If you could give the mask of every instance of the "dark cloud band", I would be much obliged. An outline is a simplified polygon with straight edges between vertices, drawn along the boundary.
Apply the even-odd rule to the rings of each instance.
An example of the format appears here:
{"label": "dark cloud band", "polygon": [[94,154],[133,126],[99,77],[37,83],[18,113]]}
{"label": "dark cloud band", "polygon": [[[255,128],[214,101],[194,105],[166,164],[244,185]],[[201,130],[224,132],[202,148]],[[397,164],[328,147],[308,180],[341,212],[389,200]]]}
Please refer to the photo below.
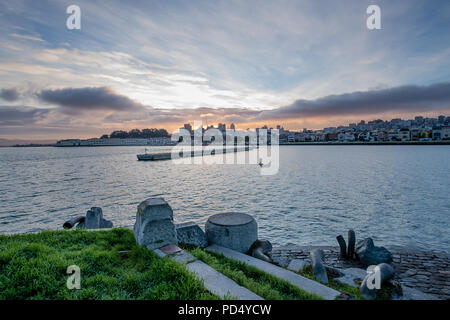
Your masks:
{"label": "dark cloud band", "polygon": [[388,112],[424,112],[436,110],[450,110],[450,83],[439,83],[426,86],[416,86],[414,85],[402,86],[386,89],[327,96],[316,100],[298,100],[288,106],[268,111],[264,111],[257,118],[261,120],[318,117],[333,116],[348,116],[374,114]]}
{"label": "dark cloud band", "polygon": [[55,104],[61,107],[70,109],[72,111],[95,110],[129,111],[138,110],[143,108],[142,105],[125,96],[118,94],[106,87],[95,87],[91,88],[70,88],[55,90],[44,90],[36,95],[44,102]]}
{"label": "dark cloud band", "polygon": [[1,89],[0,92],[0,98],[6,101],[11,102],[18,100],[20,95],[19,96],[19,92],[14,88],[10,88],[12,89]]}

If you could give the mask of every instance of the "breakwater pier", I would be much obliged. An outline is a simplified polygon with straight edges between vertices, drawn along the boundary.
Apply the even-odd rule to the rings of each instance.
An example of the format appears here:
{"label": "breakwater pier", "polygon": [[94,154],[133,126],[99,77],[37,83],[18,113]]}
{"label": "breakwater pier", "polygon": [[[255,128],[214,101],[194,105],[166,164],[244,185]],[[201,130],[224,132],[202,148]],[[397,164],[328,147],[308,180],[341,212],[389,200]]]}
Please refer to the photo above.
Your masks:
{"label": "breakwater pier", "polygon": [[137,159],[140,161],[158,161],[176,159],[172,156],[179,158],[185,158],[201,156],[216,155],[220,154],[233,153],[252,150],[257,148],[248,146],[238,147],[228,147],[220,148],[208,146],[201,148],[196,148],[185,150],[182,149],[178,152],[146,153],[137,155]]}

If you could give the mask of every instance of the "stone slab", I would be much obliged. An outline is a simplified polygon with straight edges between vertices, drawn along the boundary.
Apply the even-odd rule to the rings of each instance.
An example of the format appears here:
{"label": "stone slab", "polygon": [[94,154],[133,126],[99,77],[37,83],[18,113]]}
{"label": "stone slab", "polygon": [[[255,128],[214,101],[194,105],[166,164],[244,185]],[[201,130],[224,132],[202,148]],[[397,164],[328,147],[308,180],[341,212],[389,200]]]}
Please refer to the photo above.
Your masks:
{"label": "stone slab", "polygon": [[186,251],[182,251],[177,253],[176,253],[169,256],[169,258],[174,260],[180,263],[185,264],[190,263],[198,259]]}
{"label": "stone slab", "polygon": [[197,278],[202,279],[204,283],[205,288],[212,293],[217,295],[223,298],[226,296],[235,298],[239,300],[265,300],[249,290],[244,287],[240,286],[235,282],[229,278],[202,262],[197,260],[186,265],[188,270],[196,274]]}
{"label": "stone slab", "polygon": [[206,235],[204,231],[196,224],[192,222],[185,222],[187,223],[178,224],[176,225],[177,237],[179,244],[194,245],[203,248],[208,247],[208,240]]}
{"label": "stone slab", "polygon": [[215,245],[210,245],[206,250],[222,254],[229,258],[242,262],[255,267],[278,278],[282,279],[303,290],[310,293],[315,294],[327,300],[334,300],[341,293],[315,281],[309,279],[293,272],[266,262],[241,253],[233,250]]}
{"label": "stone slab", "polygon": [[154,249],[153,251],[161,258],[165,258],[163,257],[167,256],[167,254],[163,252],[159,249]]}
{"label": "stone slab", "polygon": [[180,252],[183,250],[176,245],[174,244],[169,244],[165,246],[160,248],[159,249],[166,254],[171,254],[175,253]]}

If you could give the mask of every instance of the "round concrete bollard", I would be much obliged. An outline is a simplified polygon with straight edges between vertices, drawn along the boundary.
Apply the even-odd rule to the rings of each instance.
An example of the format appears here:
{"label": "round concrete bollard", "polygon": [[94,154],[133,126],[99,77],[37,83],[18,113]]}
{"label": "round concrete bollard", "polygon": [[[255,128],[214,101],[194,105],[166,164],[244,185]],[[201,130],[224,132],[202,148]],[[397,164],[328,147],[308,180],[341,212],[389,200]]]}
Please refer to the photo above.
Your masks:
{"label": "round concrete bollard", "polygon": [[214,244],[238,251],[242,253],[246,253],[258,238],[257,231],[257,224],[254,218],[248,214],[232,212],[233,213],[222,213],[211,216],[206,223],[205,230],[209,243]]}

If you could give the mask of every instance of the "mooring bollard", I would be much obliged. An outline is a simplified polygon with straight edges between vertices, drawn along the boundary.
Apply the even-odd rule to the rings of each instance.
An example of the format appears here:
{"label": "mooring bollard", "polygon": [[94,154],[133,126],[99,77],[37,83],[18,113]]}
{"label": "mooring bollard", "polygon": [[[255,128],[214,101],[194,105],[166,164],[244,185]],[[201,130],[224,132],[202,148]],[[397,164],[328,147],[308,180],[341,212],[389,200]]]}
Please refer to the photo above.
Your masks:
{"label": "mooring bollard", "polygon": [[356,238],[354,230],[350,229],[348,232],[348,248],[347,253],[348,255],[348,259],[353,259],[355,255],[355,246]]}
{"label": "mooring bollard", "polygon": [[228,213],[222,213],[211,216],[206,222],[205,229],[206,234],[210,243],[215,244],[244,253],[248,252],[254,242],[258,239],[257,232],[257,224],[254,218],[248,214],[233,212]]}
{"label": "mooring bollard", "polygon": [[314,275],[319,282],[326,284],[328,283],[328,279],[325,266],[323,264],[324,253],[323,250],[319,249],[315,249],[310,252],[310,254],[312,263],[312,267]]}
{"label": "mooring bollard", "polygon": [[69,229],[73,228],[76,224],[84,222],[85,218],[84,216],[78,216],[78,217],[71,219],[65,222],[64,221],[63,228],[65,229]]}
{"label": "mooring bollard", "polygon": [[345,258],[347,257],[346,244],[346,243],[342,235],[340,235],[336,237],[338,243],[340,247],[340,256],[341,258]]}

